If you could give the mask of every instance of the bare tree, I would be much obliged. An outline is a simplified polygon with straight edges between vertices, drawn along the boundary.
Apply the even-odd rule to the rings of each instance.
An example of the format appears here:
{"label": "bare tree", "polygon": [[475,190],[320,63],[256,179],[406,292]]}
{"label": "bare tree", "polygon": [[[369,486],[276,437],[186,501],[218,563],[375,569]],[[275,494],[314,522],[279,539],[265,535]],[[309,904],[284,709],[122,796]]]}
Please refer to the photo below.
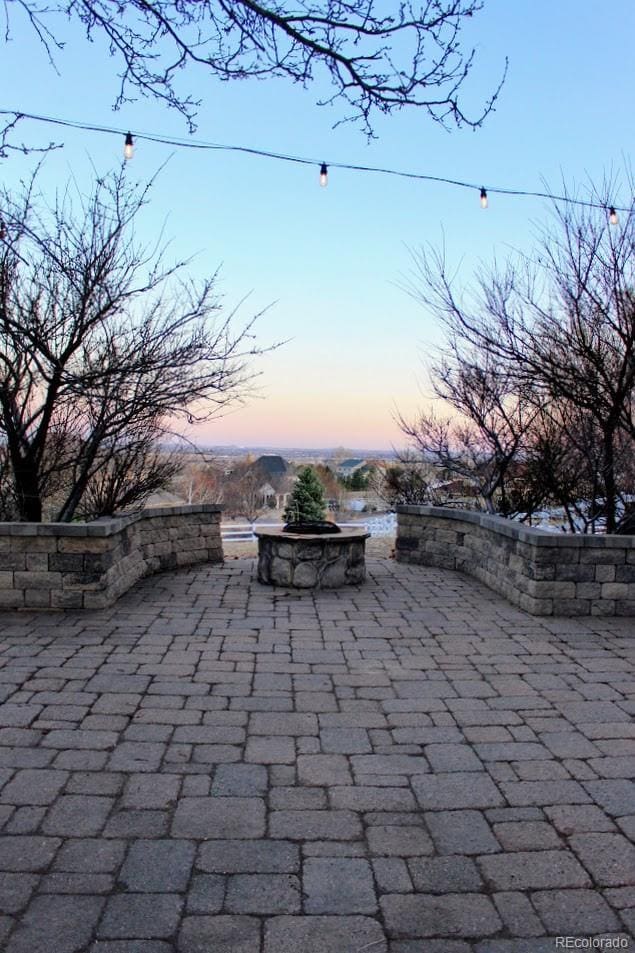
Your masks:
{"label": "bare tree", "polygon": [[[185,116],[191,128],[198,103],[177,84],[185,67],[200,66],[223,80],[280,76],[307,87],[321,72],[328,78],[332,91],[320,105],[342,99],[348,111],[340,121],[360,121],[370,135],[375,113],[389,114],[408,105],[422,109],[435,121],[478,127],[492,109],[505,76],[477,115],[467,116],[459,96],[474,63],[475,51],[461,49],[461,29],[482,7],[482,0],[427,0],[394,4],[391,10],[373,0],[316,0],[294,6],[286,0],[272,0],[264,3],[251,0],[172,0],[119,2],[115,0],[56,0],[46,3],[22,1],[14,5],[27,19],[51,60],[62,43],[60,22],[67,17],[83,25],[89,41],[104,40],[120,69],[121,83],[117,105],[137,94],[156,97]],[[9,1],[5,0],[5,35],[10,37]]]}
{"label": "bare tree", "polygon": [[433,502],[429,485],[431,466],[414,453],[407,451],[397,453],[397,461],[392,464],[379,464],[370,478],[370,488],[392,509],[398,504],[421,504]]}
{"label": "bare tree", "polygon": [[442,357],[432,368],[433,391],[455,412],[454,418],[441,418],[434,412],[421,412],[415,420],[407,421],[400,417],[398,421],[401,430],[426,459],[448,474],[460,477],[475,487],[488,512],[508,512],[509,506],[506,489],[506,478],[536,411],[519,393],[512,376],[504,366],[496,366],[486,353],[480,353],[454,335]]}
{"label": "bare tree", "polygon": [[266,505],[261,491],[266,478],[258,466],[249,458],[238,463],[231,472],[226,475],[223,482],[221,501],[228,516],[237,516],[245,519],[252,523],[265,511]]}
{"label": "bare tree", "polygon": [[22,520],[41,521],[45,501],[56,519],[69,522],[77,512],[97,515],[141,500],[168,477],[174,465],[156,451],[159,441],[167,442],[180,424],[207,420],[244,395],[252,377],[248,358],[261,350],[253,344],[252,322],[234,331],[233,315],[223,316],[214,290],[214,275],[198,283],[186,278],[184,261],[165,266],[160,243],[151,248],[139,247],[132,233],[135,218],[147,199],[149,186],[140,191],[126,184],[124,170],[99,180],[88,199],[67,191],[49,208],[36,193],[34,180],[18,198],[6,192],[0,195],[0,215],[4,224],[4,237],[0,244],[0,436],[5,446],[18,513]]}
{"label": "bare tree", "polygon": [[428,248],[415,255],[415,275],[409,290],[444,322],[451,340],[459,341],[461,347],[486,355],[492,365],[505,368],[519,397],[531,391],[542,406],[564,402],[585,412],[592,421],[601,458],[602,505],[608,533],[616,530],[619,496],[616,459],[617,445],[624,436],[634,445],[633,392],[635,384],[635,209],[624,215],[619,227],[608,224],[610,188],[606,187],[590,196],[600,209],[554,201],[554,220],[540,232],[538,249],[534,255],[520,255],[504,267],[480,274],[475,287],[465,294],[458,292],[443,253]]}

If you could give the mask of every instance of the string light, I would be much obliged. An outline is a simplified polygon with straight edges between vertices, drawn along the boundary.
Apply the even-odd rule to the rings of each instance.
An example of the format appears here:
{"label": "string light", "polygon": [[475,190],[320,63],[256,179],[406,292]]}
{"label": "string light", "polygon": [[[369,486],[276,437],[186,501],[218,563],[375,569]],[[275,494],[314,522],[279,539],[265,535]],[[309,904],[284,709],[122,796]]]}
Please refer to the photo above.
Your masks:
{"label": "string light", "polygon": [[326,163],[322,163],[320,170],[319,182],[321,187],[326,187],[328,184],[328,167]]}
{"label": "string light", "polygon": [[[136,132],[136,139],[183,148],[211,151],[235,152],[298,164],[320,166],[320,184],[325,186],[329,167],[360,172],[388,175],[415,180],[442,184],[470,190],[480,190],[481,207],[487,208],[487,193],[485,189],[471,182],[423,173],[410,172],[396,169],[347,163],[325,162],[311,158],[280,153],[251,147],[229,144],[222,144],[149,133]],[[124,154],[126,159],[131,158],[134,145],[131,134],[112,127],[27,113],[15,110],[0,110],[0,115],[11,116],[16,120],[23,119],[85,131],[121,136],[125,136]],[[544,192],[489,186],[488,193],[517,197],[540,198],[576,206],[602,210],[606,213],[606,205],[600,201],[590,201]],[[617,224],[619,211],[630,213],[629,207],[611,206],[609,213],[610,224]]]}

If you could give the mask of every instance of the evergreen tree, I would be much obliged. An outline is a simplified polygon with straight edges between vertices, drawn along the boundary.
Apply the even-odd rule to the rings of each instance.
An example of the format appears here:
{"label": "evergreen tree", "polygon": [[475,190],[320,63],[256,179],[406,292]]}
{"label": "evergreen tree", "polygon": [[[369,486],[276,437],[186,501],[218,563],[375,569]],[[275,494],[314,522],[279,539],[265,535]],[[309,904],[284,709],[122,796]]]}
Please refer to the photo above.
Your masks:
{"label": "evergreen tree", "polygon": [[306,466],[300,472],[283,516],[287,523],[303,523],[321,521],[325,519],[326,512],[323,487],[320,481],[312,467]]}

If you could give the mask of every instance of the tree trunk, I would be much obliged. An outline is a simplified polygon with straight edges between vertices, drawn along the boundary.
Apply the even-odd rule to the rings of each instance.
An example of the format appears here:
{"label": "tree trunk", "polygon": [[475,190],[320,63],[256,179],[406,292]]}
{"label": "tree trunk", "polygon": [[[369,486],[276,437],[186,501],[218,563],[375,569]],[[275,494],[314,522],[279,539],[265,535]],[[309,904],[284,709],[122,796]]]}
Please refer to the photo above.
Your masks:
{"label": "tree trunk", "polygon": [[617,523],[616,517],[617,495],[615,472],[614,447],[614,435],[615,433],[613,429],[604,431],[604,460],[603,473],[605,488],[606,514],[606,533],[610,534],[615,532]]}
{"label": "tree trunk", "polygon": [[39,490],[37,468],[22,462],[14,468],[14,473],[17,501],[21,520],[28,522],[42,522],[42,502]]}

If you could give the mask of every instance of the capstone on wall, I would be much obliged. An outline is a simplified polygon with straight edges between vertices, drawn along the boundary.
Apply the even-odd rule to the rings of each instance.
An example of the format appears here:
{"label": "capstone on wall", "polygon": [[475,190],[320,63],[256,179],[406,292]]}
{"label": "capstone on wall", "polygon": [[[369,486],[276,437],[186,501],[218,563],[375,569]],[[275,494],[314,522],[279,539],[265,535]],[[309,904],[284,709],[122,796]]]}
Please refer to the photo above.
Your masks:
{"label": "capstone on wall", "polygon": [[540,616],[635,615],[635,536],[605,535],[578,535],[541,531],[503,518],[482,513],[425,505],[402,505],[397,507],[398,523],[396,549],[397,561],[462,571],[473,576],[531,614]]}
{"label": "capstone on wall", "polygon": [[223,562],[220,528],[221,507],[207,504],[200,505],[148,508],[137,513],[85,523],[0,523],[0,609],[68,608],[79,609],[101,608],[109,606],[142,576],[202,562]]}

